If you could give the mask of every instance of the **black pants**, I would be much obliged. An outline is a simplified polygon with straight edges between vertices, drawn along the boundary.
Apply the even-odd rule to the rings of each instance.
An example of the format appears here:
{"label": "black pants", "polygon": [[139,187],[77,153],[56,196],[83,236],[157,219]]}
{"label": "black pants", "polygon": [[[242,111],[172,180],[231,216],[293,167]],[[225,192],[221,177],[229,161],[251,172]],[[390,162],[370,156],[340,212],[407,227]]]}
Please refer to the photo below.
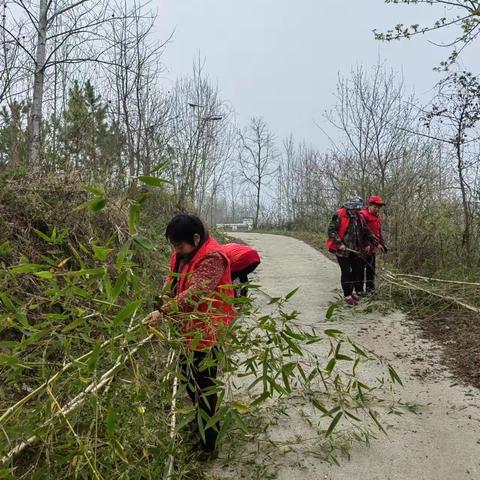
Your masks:
{"label": "black pants", "polygon": [[366,292],[375,290],[375,283],[376,261],[376,254],[374,253],[364,255],[364,270],[365,276]]}
{"label": "black pants", "polygon": [[350,251],[348,257],[344,257],[336,256],[341,269],[341,283],[343,291],[345,297],[350,296],[354,290],[358,293],[363,292],[363,267],[364,269],[363,261],[359,256]]}
{"label": "black pants", "polygon": [[[215,347],[209,350],[199,351],[193,351],[193,361],[189,364],[185,355],[181,360],[182,373],[187,379],[186,389],[193,404],[199,409],[206,413],[209,418],[213,416],[217,410],[218,394],[209,392],[209,389],[215,386],[217,372],[216,355],[217,351]],[[204,450],[211,451],[215,450],[217,436],[220,426],[218,422],[215,425],[205,430],[205,441],[201,440],[201,445]],[[201,363],[207,357],[216,363],[207,367]],[[207,422],[203,420],[204,424]]]}
{"label": "black pants", "polygon": [[[246,268],[240,271],[231,273],[232,281],[233,281],[237,278],[239,279],[240,283],[247,283],[248,281],[248,275],[254,271],[258,266],[261,262],[255,262]],[[248,292],[248,290],[246,287],[242,287],[241,292],[241,296],[246,296]]]}

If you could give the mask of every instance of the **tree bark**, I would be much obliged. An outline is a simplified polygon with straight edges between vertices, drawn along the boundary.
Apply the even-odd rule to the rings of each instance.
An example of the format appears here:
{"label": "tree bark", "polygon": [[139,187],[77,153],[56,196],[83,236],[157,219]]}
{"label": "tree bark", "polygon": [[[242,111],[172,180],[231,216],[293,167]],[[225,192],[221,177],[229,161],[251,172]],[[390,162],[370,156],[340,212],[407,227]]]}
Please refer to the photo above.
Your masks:
{"label": "tree bark", "polygon": [[37,28],[37,45],[35,57],[35,68],[32,100],[30,126],[30,164],[36,167],[39,161],[39,156],[41,140],[41,129],[44,87],[45,66],[46,56],[47,28],[47,20],[48,0],[40,0],[39,7],[39,16]]}

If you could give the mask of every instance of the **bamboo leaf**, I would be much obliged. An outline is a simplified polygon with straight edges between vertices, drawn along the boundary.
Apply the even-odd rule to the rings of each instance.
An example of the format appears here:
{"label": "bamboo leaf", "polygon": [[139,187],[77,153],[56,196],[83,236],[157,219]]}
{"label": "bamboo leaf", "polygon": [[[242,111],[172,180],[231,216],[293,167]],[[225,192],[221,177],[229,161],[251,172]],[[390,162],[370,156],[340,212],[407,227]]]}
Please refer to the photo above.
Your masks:
{"label": "bamboo leaf", "polygon": [[163,186],[165,184],[170,184],[171,182],[165,179],[160,178],[151,176],[140,176],[138,177],[141,182],[150,186],[159,187]]}
{"label": "bamboo leaf", "polygon": [[135,226],[138,224],[140,213],[139,205],[137,203],[133,203],[130,207],[129,214],[129,232],[133,237],[135,230]]}
{"label": "bamboo leaf", "polygon": [[118,313],[113,320],[114,325],[118,325],[131,316],[140,305],[141,304],[141,300],[134,300],[136,301],[131,302]]}
{"label": "bamboo leaf", "polygon": [[325,435],[327,438],[333,432],[336,426],[342,417],[343,416],[343,412],[341,411],[337,413],[337,414],[332,421],[329,426]]}
{"label": "bamboo leaf", "polygon": [[334,312],[337,307],[338,306],[334,303],[332,303],[327,310],[327,311],[325,315],[326,319],[329,320],[332,318]]}
{"label": "bamboo leaf", "polygon": [[397,383],[403,386],[403,384],[399,376],[393,367],[389,364],[388,366],[388,370],[390,375],[390,377],[393,383]]}
{"label": "bamboo leaf", "polygon": [[334,329],[327,329],[325,330],[324,331],[325,335],[332,337],[334,337],[334,338],[339,335],[342,335],[343,333],[342,331]]}

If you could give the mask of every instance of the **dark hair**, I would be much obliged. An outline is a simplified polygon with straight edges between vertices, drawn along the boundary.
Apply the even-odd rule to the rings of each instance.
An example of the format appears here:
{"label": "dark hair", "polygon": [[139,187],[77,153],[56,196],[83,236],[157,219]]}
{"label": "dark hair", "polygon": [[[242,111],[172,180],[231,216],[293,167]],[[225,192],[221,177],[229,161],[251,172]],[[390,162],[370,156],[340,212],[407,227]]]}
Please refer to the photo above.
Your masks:
{"label": "dark hair", "polygon": [[166,228],[165,236],[168,241],[176,243],[187,243],[194,246],[194,235],[197,234],[200,236],[200,243],[204,242],[208,235],[208,234],[202,222],[197,216],[188,214],[178,214],[171,219]]}

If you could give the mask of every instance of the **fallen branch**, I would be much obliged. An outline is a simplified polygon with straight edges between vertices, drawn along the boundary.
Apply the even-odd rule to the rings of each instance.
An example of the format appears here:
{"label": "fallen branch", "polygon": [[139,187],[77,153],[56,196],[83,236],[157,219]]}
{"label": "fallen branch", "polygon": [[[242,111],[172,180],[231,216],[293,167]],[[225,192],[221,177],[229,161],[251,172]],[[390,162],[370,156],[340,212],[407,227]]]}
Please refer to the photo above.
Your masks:
{"label": "fallen branch", "polygon": [[405,289],[412,290],[421,291],[428,294],[451,302],[476,313],[480,313],[480,308],[470,305],[454,297],[449,296],[433,292],[427,289],[411,283],[405,280],[401,279],[397,279],[393,273],[384,270],[385,278],[390,283]]}
{"label": "fallen branch", "polygon": [[411,274],[396,273],[395,276],[400,277],[417,278],[423,280],[427,282],[437,282],[462,285],[476,286],[480,286],[480,283],[470,282],[465,282],[454,280],[450,280],[434,278],[423,276]]}

